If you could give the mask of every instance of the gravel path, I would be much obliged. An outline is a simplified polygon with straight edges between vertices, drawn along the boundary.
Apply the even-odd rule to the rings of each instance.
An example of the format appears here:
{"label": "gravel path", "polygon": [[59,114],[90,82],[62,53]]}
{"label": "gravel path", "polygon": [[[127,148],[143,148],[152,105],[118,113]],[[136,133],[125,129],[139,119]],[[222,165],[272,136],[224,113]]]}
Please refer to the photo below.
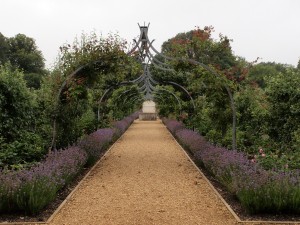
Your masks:
{"label": "gravel path", "polygon": [[103,224],[107,225],[111,224],[116,225],[137,224],[141,225],[152,224],[174,225],[178,224],[229,225],[236,224],[235,219],[215,194],[170,135],[164,125],[159,121],[135,121],[124,135],[91,173],[61,210],[50,223],[59,225],[68,224],[73,225],[78,224],[82,225],[93,224],[98,225]]}

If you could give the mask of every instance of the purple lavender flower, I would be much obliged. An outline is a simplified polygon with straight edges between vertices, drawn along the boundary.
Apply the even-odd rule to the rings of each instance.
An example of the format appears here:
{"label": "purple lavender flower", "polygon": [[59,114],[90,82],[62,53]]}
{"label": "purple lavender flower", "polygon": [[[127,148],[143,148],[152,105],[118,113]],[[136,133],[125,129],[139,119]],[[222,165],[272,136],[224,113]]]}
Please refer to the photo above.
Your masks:
{"label": "purple lavender flower", "polygon": [[185,128],[183,124],[182,123],[175,120],[165,120],[165,124],[168,129],[169,129],[172,134],[176,134],[174,133],[179,130],[180,129],[181,129]]}
{"label": "purple lavender flower", "polygon": [[[55,198],[57,191],[64,186],[80,172],[81,168],[85,165],[87,157],[85,152],[78,147],[73,146],[63,150],[55,151],[48,154],[45,160],[27,170],[17,171],[9,171],[6,173],[0,172],[0,195],[1,202],[0,207],[0,211],[9,210],[22,210],[31,214],[35,214]],[[3,196],[6,192],[7,196]],[[6,209],[2,207],[8,207]]]}
{"label": "purple lavender flower", "polygon": [[100,129],[96,131],[91,134],[84,137],[79,141],[78,146],[84,150],[87,154],[88,156],[87,165],[91,165],[96,162],[104,151],[112,141],[116,132],[113,129],[109,128],[103,128],[105,129]]}
{"label": "purple lavender flower", "polygon": [[113,128],[115,128],[118,135],[119,136],[123,134],[133,122],[134,120],[138,118],[139,114],[140,113],[136,112],[130,115],[131,116],[126,117],[123,119],[119,121],[114,122],[113,124]]}
{"label": "purple lavender flower", "polygon": [[113,129],[110,128],[100,129],[80,140],[78,146],[72,146],[65,149],[52,152],[46,156],[45,160],[32,167],[32,168],[20,171],[4,171],[0,170],[0,213],[5,211],[16,210],[21,210],[31,214],[35,214],[39,211],[55,198],[57,191],[69,183],[81,170],[88,160],[90,158],[97,160],[101,154],[112,141],[115,136],[115,129],[119,129],[123,132],[127,129],[134,120],[138,117],[138,113],[135,113],[127,117],[117,123],[117,128]]}
{"label": "purple lavender flower", "polygon": [[186,129],[180,122],[163,118],[163,121],[171,132],[184,147],[191,151],[194,155],[196,160],[202,164],[211,174],[231,192],[237,196],[245,208],[254,213],[259,212],[289,212],[300,213],[300,170],[288,171],[265,170],[258,164],[252,162],[248,159],[247,155],[242,152],[231,150],[221,147],[215,146],[205,141],[203,137],[196,132]]}
{"label": "purple lavender flower", "polygon": [[175,133],[176,138],[177,138],[180,143],[194,154],[204,148],[207,144],[207,143],[204,137],[203,137],[196,132],[188,129],[182,128],[184,129],[177,129],[177,131]]}

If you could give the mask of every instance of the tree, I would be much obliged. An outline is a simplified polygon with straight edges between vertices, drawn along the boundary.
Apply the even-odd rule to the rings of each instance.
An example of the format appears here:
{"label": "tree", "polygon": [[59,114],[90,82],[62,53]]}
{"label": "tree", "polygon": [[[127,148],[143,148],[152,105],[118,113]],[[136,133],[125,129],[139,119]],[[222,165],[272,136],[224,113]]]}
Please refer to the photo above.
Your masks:
{"label": "tree", "polygon": [[46,74],[44,60],[42,53],[38,48],[36,44],[34,39],[27,36],[23,34],[17,34],[16,36],[8,39],[9,49],[9,53],[8,58],[11,63],[14,67],[19,69],[23,71],[25,75],[25,79],[28,87],[31,87],[36,89],[40,87],[40,83],[42,79],[42,77]]}
{"label": "tree", "polygon": [[1,33],[0,34],[0,65],[5,65],[3,64],[9,60],[8,58],[9,50],[9,46],[7,38]]}
{"label": "tree", "polygon": [[8,142],[13,141],[20,131],[20,130],[27,126],[32,116],[32,111],[33,101],[34,97],[27,88],[23,77],[24,77],[23,73],[12,69],[10,65],[5,65],[0,67],[0,86],[1,84],[0,92],[1,100],[0,104],[1,110],[1,134]]}
{"label": "tree", "polygon": [[[205,104],[207,116],[212,123],[205,123],[210,125],[210,129],[219,135],[213,135],[224,139],[231,127],[232,119],[235,111],[232,102],[232,92],[235,92],[240,82],[244,80],[248,72],[247,68],[248,64],[233,54],[230,44],[231,40],[225,36],[220,35],[218,41],[212,38],[213,27],[206,26],[203,30],[198,27],[194,30],[185,33],[181,33],[170,39],[162,45],[162,53],[168,56],[177,58],[192,59],[207,66],[205,70],[203,67],[194,65],[184,60],[179,60],[170,62],[164,61],[176,69],[176,73],[167,73],[163,72],[157,73],[159,77],[154,76],[158,80],[162,80],[166,78],[169,80],[175,80],[189,91],[195,100],[200,96],[205,96],[209,104]],[[201,132],[208,129],[197,126],[202,123],[196,123],[196,128]],[[197,112],[192,116],[201,117]],[[189,117],[195,122],[195,118],[191,118],[189,113]]]}
{"label": "tree", "polygon": [[292,69],[292,66],[287,65],[273,62],[264,62],[251,66],[250,71],[249,69],[248,81],[258,84],[258,86],[264,89],[266,86],[266,81],[270,79],[275,76],[276,76],[280,73],[285,73],[288,71],[286,70]]}
{"label": "tree", "polygon": [[259,87],[250,85],[245,85],[245,87],[241,88],[239,92],[236,93],[235,98],[236,105],[238,114],[238,132],[239,150],[242,150],[248,153],[256,153],[258,148],[262,146],[265,147],[270,147],[266,145],[269,138],[268,135],[268,124],[267,122],[270,115],[269,109],[270,107],[265,91]]}
{"label": "tree", "polygon": [[36,95],[27,88],[25,82],[23,73],[17,70],[14,70],[10,64],[6,64],[1,66],[0,67],[0,108],[1,112],[0,117],[0,166],[30,162],[37,160],[42,156],[44,149],[44,143],[36,129],[36,122],[38,118]]}
{"label": "tree", "polygon": [[299,86],[300,80],[300,72],[298,71],[289,70],[285,73],[279,73],[277,76],[271,77],[267,84],[267,88],[266,91],[270,105],[269,133],[270,137],[276,142],[285,150],[292,149],[294,139],[299,135],[300,128],[299,123],[300,125],[300,90]]}

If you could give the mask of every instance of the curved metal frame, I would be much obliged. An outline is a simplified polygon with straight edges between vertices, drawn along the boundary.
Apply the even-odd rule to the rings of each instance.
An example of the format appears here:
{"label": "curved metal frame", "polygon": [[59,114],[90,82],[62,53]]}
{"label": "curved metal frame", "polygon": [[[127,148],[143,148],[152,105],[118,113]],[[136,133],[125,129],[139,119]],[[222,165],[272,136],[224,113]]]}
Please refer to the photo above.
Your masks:
{"label": "curved metal frame", "polygon": [[[140,28],[141,33],[139,41],[135,44],[142,43],[142,48],[144,52],[145,50],[150,53],[150,49],[152,50],[158,55],[167,60],[174,61],[180,61],[187,62],[194,65],[198,65],[205,69],[207,71],[211,73],[218,78],[223,78],[220,74],[208,66],[202,63],[192,59],[181,58],[177,57],[170,57],[163,54],[157,51],[153,46],[153,41],[150,41],[148,37],[148,27],[144,26],[143,27],[139,26]],[[223,83],[224,88],[225,88],[227,93],[230,100],[230,104],[232,112],[232,148],[236,150],[236,110],[233,95],[230,90],[226,83]],[[170,71],[170,69],[161,67],[155,63],[157,60],[154,61],[152,57],[149,57],[150,62],[157,68],[166,71]]]}
{"label": "curved metal frame", "polygon": [[[59,103],[60,99],[63,89],[65,88],[69,81],[70,81],[76,77],[76,75],[81,74],[79,73],[90,66],[96,65],[97,63],[101,62],[100,60],[96,60],[79,67],[73,72],[69,75],[68,75],[61,85],[58,91],[58,93],[56,97],[56,108]],[[49,151],[56,149],[56,145],[57,129],[57,116],[56,114],[54,115],[53,124],[52,137],[51,146],[49,149]],[[142,75],[141,74],[138,78],[130,82],[135,82],[135,81],[140,79]],[[98,110],[98,118],[100,117],[99,112]],[[108,90],[107,88],[106,92]]]}
{"label": "curved metal frame", "polygon": [[179,99],[175,94],[170,91],[166,89],[160,88],[161,89],[157,89],[157,92],[156,90],[155,94],[159,94],[159,91],[164,91],[170,94],[172,95],[170,96],[173,96],[176,100],[178,104],[180,109],[180,112],[181,114],[182,106]]}
{"label": "curved metal frame", "polygon": [[[157,51],[153,46],[154,40],[150,42],[148,35],[148,29],[150,24],[147,26],[140,26],[138,23],[140,30],[140,36],[138,41],[134,40],[135,45],[126,55],[131,55],[138,50],[139,60],[144,66],[144,71],[142,75],[135,79],[130,81],[125,81],[118,84],[112,86],[105,90],[104,94],[101,97],[98,102],[98,111],[97,116],[100,121],[100,105],[104,98],[115,88],[124,85],[140,84],[143,83],[142,87],[139,87],[139,92],[143,94],[145,100],[153,100],[153,94],[157,90],[156,86],[159,84],[169,84],[177,87],[181,89],[184,93],[188,95],[195,111],[196,107],[194,101],[192,97],[189,93],[183,86],[172,81],[167,81],[161,82],[155,81],[152,77],[149,67],[150,63],[156,68],[164,71],[177,72],[166,63],[161,61],[154,57],[150,50],[151,49],[156,54],[167,60],[176,61],[181,61],[190,63],[194,65],[198,65],[200,66],[217,77],[221,78],[223,77],[214,70],[208,66],[202,63],[192,59],[181,58],[175,57],[175,58],[167,56]],[[231,106],[233,119],[232,120],[232,143],[233,149],[236,149],[236,111],[233,96],[228,86],[224,82],[222,86],[224,86],[230,99],[230,104]],[[58,104],[61,94],[67,83],[71,80],[84,69],[102,61],[97,60],[96,61],[86,64],[80,67],[68,76],[62,84],[58,92],[57,99],[57,104]],[[56,114],[53,123],[53,134],[52,138],[51,149],[56,147]],[[179,102],[177,96],[172,93],[172,94],[177,100]]]}

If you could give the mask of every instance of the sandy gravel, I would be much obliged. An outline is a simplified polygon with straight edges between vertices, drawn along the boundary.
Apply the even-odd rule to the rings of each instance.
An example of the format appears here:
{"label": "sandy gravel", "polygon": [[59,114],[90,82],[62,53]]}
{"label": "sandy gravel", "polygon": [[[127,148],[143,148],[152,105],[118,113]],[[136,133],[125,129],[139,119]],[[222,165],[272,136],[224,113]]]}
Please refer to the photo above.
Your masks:
{"label": "sandy gravel", "polygon": [[65,224],[76,225],[94,224],[115,225],[136,224],[143,225],[150,224],[177,225],[188,224],[219,225],[227,224],[232,225],[236,223],[234,218],[187,158],[160,121],[150,122],[135,121],[125,134],[107,155],[102,159],[100,164],[94,169],[89,177],[82,184],[73,196],[56,216],[51,223],[60,225]]}

